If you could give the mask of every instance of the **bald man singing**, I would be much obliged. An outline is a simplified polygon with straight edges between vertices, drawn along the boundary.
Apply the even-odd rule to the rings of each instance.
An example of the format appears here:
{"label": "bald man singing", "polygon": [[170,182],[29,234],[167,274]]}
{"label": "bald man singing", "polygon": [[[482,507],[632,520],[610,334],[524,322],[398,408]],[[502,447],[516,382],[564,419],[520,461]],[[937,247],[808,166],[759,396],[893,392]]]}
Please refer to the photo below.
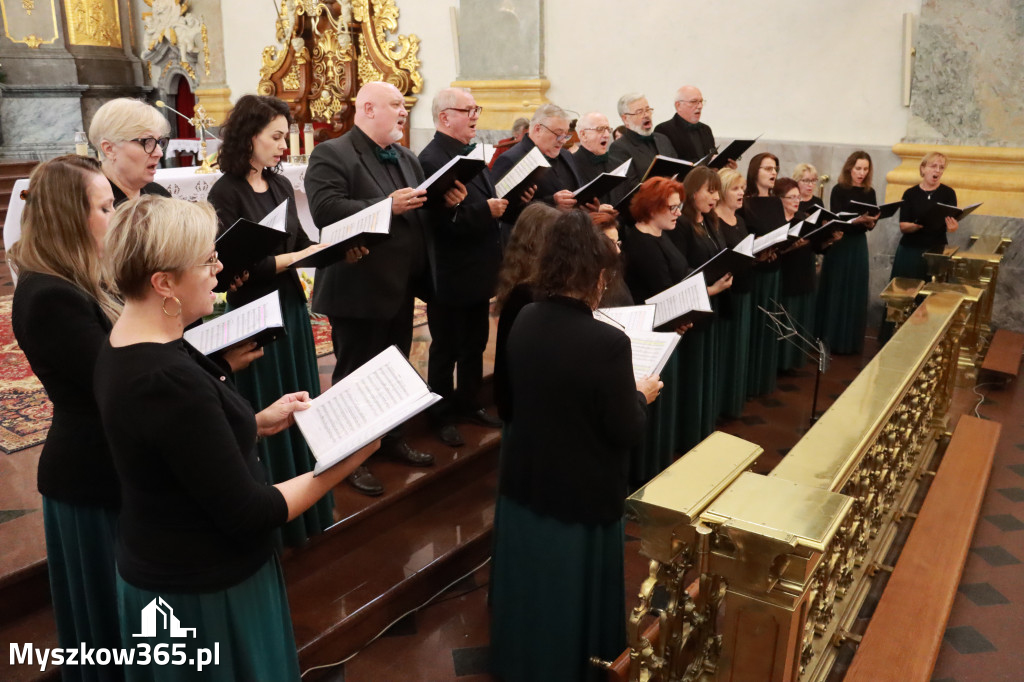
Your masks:
{"label": "bald man singing", "polygon": [[[428,297],[432,287],[431,245],[425,210],[426,191],[414,189],[425,177],[415,154],[396,143],[402,139],[407,116],[403,94],[390,83],[374,82],[365,84],[357,94],[353,129],[314,148],[304,181],[313,220],[320,229],[389,197],[393,199],[390,238],[357,256],[316,271],[312,310],[329,316],[337,365],[331,378],[335,383],[393,344],[408,355],[411,349],[414,296]],[[430,466],[434,456],[412,449],[395,430],[385,438],[380,450],[414,466]],[[384,488],[365,465],[350,475],[349,482],[366,495],[380,495]],[[460,185],[446,193],[445,204],[455,207],[465,196],[465,188]]]}
{"label": "bald man singing", "polygon": [[573,154],[582,184],[586,184],[602,173],[612,171],[615,167],[608,151],[612,136],[612,130],[608,118],[600,112],[588,112],[580,118],[577,128],[580,141],[580,146]]}
{"label": "bald man singing", "polygon": [[[674,103],[676,113],[672,118],[657,125],[654,130],[668,137],[674,147],[677,158],[695,162],[715,149],[715,139],[710,127],[700,120],[705,100],[700,90],[691,85],[685,85],[677,90]],[[736,163],[732,162],[729,167],[736,168]]]}

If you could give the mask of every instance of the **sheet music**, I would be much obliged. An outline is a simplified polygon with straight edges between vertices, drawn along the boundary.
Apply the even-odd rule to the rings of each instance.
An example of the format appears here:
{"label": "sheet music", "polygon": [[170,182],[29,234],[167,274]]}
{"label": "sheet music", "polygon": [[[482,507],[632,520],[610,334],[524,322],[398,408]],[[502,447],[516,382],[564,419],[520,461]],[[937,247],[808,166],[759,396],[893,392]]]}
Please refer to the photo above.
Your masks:
{"label": "sheet music", "polygon": [[627,333],[631,342],[634,378],[638,379],[653,375],[659,375],[679,342],[681,336],[674,332],[631,331]]}
{"label": "sheet music", "polygon": [[286,198],[282,203],[264,217],[258,224],[282,232],[286,232],[287,210],[288,201]]}
{"label": "sheet music", "polygon": [[595,318],[606,322],[610,319],[619,328],[628,332],[637,331],[650,331],[654,328],[655,311],[656,305],[637,305],[606,308],[600,308],[594,313]]}
{"label": "sheet music", "polygon": [[573,192],[573,197],[577,196],[596,182],[604,175],[620,177],[626,177],[627,172],[632,160],[630,157],[622,164],[609,172],[600,174],[583,186]]}
{"label": "sheet music", "polygon": [[476,148],[467,155],[458,155],[453,158],[423,182],[415,188],[418,190],[423,190],[427,189],[446,173],[461,160],[474,160],[479,161],[483,160],[481,154],[478,150],[480,148]]}
{"label": "sheet music", "polygon": [[748,234],[745,238],[734,247],[733,250],[746,256],[753,257],[753,246],[755,238],[753,234]]}
{"label": "sheet music", "polygon": [[646,304],[656,304],[655,317],[655,326],[659,326],[692,310],[711,310],[705,279],[702,272],[695,276],[688,277],[672,287],[646,300]]}
{"label": "sheet music", "polygon": [[524,156],[495,186],[497,198],[503,198],[531,173],[536,167],[550,167],[550,164],[538,148],[534,147],[531,151]]}
{"label": "sheet music", "polygon": [[808,224],[817,225],[819,218],[821,215],[821,210],[820,208],[816,210],[805,220]]}
{"label": "sheet music", "polygon": [[442,398],[432,393],[417,372],[396,347],[391,346],[360,367],[313,401],[309,409],[295,413],[295,419],[317,462],[315,471],[319,473],[339,462],[379,436]]}
{"label": "sheet music", "polygon": [[207,355],[236,344],[267,328],[283,327],[283,323],[278,291],[275,291],[218,317],[211,321],[184,332],[184,339],[202,353]]}
{"label": "sheet music", "polygon": [[372,234],[385,234],[389,233],[392,208],[392,197],[388,198],[370,206],[353,215],[322,228],[320,243],[325,244],[334,244],[363,233]]}
{"label": "sheet music", "polygon": [[804,221],[800,220],[789,228],[788,233],[788,237],[799,237],[801,229]]}
{"label": "sheet music", "polygon": [[755,238],[753,244],[753,251],[755,254],[778,243],[785,241],[788,237],[789,227],[787,223],[777,228],[760,237]]}

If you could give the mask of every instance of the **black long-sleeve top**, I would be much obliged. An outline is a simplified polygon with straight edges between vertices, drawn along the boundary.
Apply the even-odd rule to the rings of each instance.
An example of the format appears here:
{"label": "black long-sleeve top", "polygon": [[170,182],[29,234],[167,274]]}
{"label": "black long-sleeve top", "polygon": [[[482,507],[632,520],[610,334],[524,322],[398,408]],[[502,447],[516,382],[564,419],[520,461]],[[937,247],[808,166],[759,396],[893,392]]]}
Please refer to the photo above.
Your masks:
{"label": "black long-sleeve top", "polygon": [[277,489],[267,484],[255,450],[257,424],[251,407],[216,366],[181,339],[167,343],[140,343],[116,348],[105,342],[99,352],[95,373],[95,395],[121,485],[122,504],[116,553],[119,574],[128,582],[143,589],[188,592],[214,591],[236,585],[257,571],[273,554],[273,530],[288,519],[286,500]]}
{"label": "black long-sleeve top", "polygon": [[[832,188],[829,205],[831,212],[838,213],[844,211],[856,212],[860,215],[865,212],[863,207],[855,206],[849,202],[854,201],[877,205],[876,194],[873,188],[837,185]],[[854,225],[845,227],[844,234],[864,234],[868,229],[861,225]]]}
{"label": "black long-sleeve top", "polygon": [[[784,209],[780,198],[775,196],[763,197],[749,196],[744,198],[741,215],[749,231],[758,237],[762,236],[781,226],[786,222]],[[778,259],[770,262],[759,263],[755,266],[757,271],[770,272],[776,270],[780,267]]]}
{"label": "black long-sleeve top", "polygon": [[[720,217],[718,221],[719,227],[728,248],[733,248],[750,234],[741,215],[735,214],[736,223],[731,225]],[[749,293],[752,289],[753,277],[753,268],[739,273],[734,273],[734,279],[729,291],[735,294]]]}
{"label": "black long-sleeve top", "polygon": [[629,338],[621,331],[594,319],[589,306],[575,299],[554,297],[528,305],[519,315],[510,334],[507,350],[515,417],[503,454],[499,491],[539,514],[570,523],[609,524],[621,518],[627,493],[629,450],[641,444],[646,420],[646,400],[635,387]]}
{"label": "black long-sleeve top", "polygon": [[12,326],[14,334],[34,373],[43,385],[53,405],[52,421],[39,461],[37,476],[38,491],[47,497],[65,502],[117,509],[120,503],[118,481],[93,394],[93,371],[97,355],[111,328],[111,323],[95,300],[76,286],[58,276],[25,271],[19,280],[12,302]]}
{"label": "black long-sleeve top", "polygon": [[293,188],[287,178],[268,169],[264,169],[262,176],[269,186],[265,193],[256,193],[244,176],[225,174],[215,182],[209,193],[208,200],[216,209],[219,225],[218,234],[222,234],[240,218],[258,222],[284,201],[288,199],[286,227],[288,236],[285,242],[273,253],[269,254],[249,268],[249,277],[237,291],[228,293],[228,301],[233,306],[239,306],[257,299],[273,291],[279,291],[286,287],[294,287],[303,292],[300,281],[295,268],[289,268],[280,273],[276,272],[275,256],[304,249],[313,244],[299,222]]}
{"label": "black long-sleeve top", "polygon": [[[802,295],[812,293],[815,289],[816,276],[815,253],[813,244],[809,243],[798,248],[793,249],[779,255],[781,271],[781,294],[789,296]],[[802,220],[807,217],[801,210],[794,215],[794,221]]]}
{"label": "black long-sleeve top", "polygon": [[[689,264],[696,268],[708,261],[726,247],[725,239],[709,218],[705,218],[703,223],[704,229],[699,230],[689,218],[683,216],[677,221],[676,228],[667,234],[679,250]],[[708,282],[709,286],[714,282]]]}
{"label": "black long-sleeve top", "polygon": [[[156,182],[152,182],[146,184],[140,191],[140,195],[148,195],[150,194],[170,198],[171,194],[165,187]],[[128,200],[127,195],[112,181],[110,181],[115,207],[120,205]]]}
{"label": "black long-sleeve top", "polygon": [[676,152],[677,158],[693,162],[697,161],[715,148],[715,139],[711,128],[702,122],[690,123],[676,113],[672,118],[657,125],[655,131],[668,137]]}
{"label": "black long-sleeve top", "polygon": [[493,379],[494,397],[499,416],[506,424],[513,420],[513,409],[511,395],[511,388],[507,358],[507,347],[509,335],[517,317],[526,306],[534,301],[534,291],[529,284],[519,284],[512,289],[501,309],[497,323]]}
{"label": "black long-sleeve top", "polygon": [[625,264],[625,280],[634,299],[638,304],[678,283],[692,271],[685,257],[665,234],[659,237],[643,233],[634,226],[629,226],[622,229],[622,248]]}
{"label": "black long-sleeve top", "polygon": [[930,192],[925,191],[918,185],[908,188],[902,196],[903,203],[900,210],[899,221],[922,224],[922,229],[902,235],[900,244],[908,247],[921,248],[930,248],[947,244],[947,230],[944,218],[925,218],[927,211],[937,202],[952,206],[957,206],[956,191],[941,183],[938,188]]}
{"label": "black long-sleeve top", "polygon": [[[576,151],[572,153],[580,179],[582,186],[590,182],[602,173],[609,172],[615,169],[617,165],[609,152],[606,151],[604,155],[597,155],[587,149],[581,145]],[[602,197],[603,201],[609,197]]]}

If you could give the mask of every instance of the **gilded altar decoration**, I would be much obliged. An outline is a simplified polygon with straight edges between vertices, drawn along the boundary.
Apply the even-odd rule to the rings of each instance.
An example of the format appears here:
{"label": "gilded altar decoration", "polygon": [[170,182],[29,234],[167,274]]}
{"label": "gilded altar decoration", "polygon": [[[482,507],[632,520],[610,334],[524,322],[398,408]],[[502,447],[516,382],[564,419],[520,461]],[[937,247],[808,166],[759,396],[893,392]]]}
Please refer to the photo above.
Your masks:
{"label": "gilded altar decoration", "polygon": [[122,47],[121,32],[117,0],[63,0],[68,24],[68,39],[71,44],[107,47]]}
{"label": "gilded altar decoration", "polygon": [[393,84],[406,96],[407,106],[411,106],[422,87],[418,56],[419,40],[415,35],[397,35],[399,11],[394,0],[344,0],[330,3],[317,0],[280,0],[279,18],[276,25],[277,44],[263,49],[258,92],[265,95],[274,95],[288,102],[298,122],[318,121],[333,124],[327,134],[332,137],[342,134],[351,124],[351,105],[360,86],[369,81],[383,81]]}
{"label": "gilded altar decoration", "polygon": [[142,55],[142,59],[155,63],[172,63],[180,67],[187,75],[193,89],[200,84],[195,71],[200,68],[201,58],[205,74],[209,76],[210,70],[208,32],[204,20],[190,12],[188,0],[144,0],[153,11],[142,13],[145,50]]}
{"label": "gilded altar decoration", "polygon": [[[50,13],[42,12],[32,14],[36,7],[34,0],[29,2],[22,0],[20,9],[10,0],[0,0],[0,11],[2,15],[5,37],[15,43],[23,44],[32,49],[37,49],[41,46],[55,43],[59,37],[55,0],[50,0]],[[12,5],[8,12],[8,4]]]}

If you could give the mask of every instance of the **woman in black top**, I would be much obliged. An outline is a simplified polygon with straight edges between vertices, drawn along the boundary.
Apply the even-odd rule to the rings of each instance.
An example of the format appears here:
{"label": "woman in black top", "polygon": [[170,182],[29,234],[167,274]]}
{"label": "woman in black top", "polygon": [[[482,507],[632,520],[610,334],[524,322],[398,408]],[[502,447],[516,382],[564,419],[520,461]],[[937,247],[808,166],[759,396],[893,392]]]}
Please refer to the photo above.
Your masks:
{"label": "woman in black top", "polygon": [[816,319],[817,335],[827,343],[832,352],[839,354],[856,354],[861,352],[865,336],[869,278],[869,265],[866,232],[874,228],[878,216],[850,202],[855,201],[868,204],[877,205],[876,195],[872,185],[873,168],[871,158],[866,152],[858,151],[851,154],[845,162],[837,184],[832,190],[829,209],[835,213],[846,211],[858,214],[844,230],[843,238],[828,250],[822,264]]}
{"label": "woman in black top", "polygon": [[[779,255],[781,274],[780,304],[786,310],[795,326],[798,336],[779,340],[779,370],[785,372],[801,368],[806,362],[803,339],[812,339],[814,331],[814,316],[816,304],[816,290],[815,253],[809,240],[800,238]],[[782,200],[786,221],[796,222],[807,217],[800,209],[801,203],[800,191],[797,181],[786,176],[777,180],[772,192]]]}
{"label": "woman in black top", "polygon": [[669,178],[651,178],[644,183],[631,199],[630,212],[635,222],[634,226],[628,227],[620,234],[625,263],[625,280],[635,302],[640,303],[681,281],[692,269],[671,239],[666,235],[676,228],[676,222],[682,210],[682,198],[684,191],[681,183]]}
{"label": "woman in black top", "polygon": [[621,241],[620,237],[621,227],[614,213],[596,212],[590,216],[595,228],[615,245],[616,251],[620,258],[620,265],[606,284],[606,288],[600,302],[600,307],[621,307],[634,305],[634,301],[623,276],[623,266],[621,258]]}
{"label": "woman in black top", "polygon": [[[314,479],[310,472],[272,486],[265,483],[255,446],[257,439],[277,433],[294,423],[294,412],[309,406],[306,392],[288,394],[257,414],[220,370],[181,338],[185,326],[212,311],[217,273],[221,268],[214,246],[217,219],[211,206],[149,196],[128,202],[115,213],[106,242],[106,258],[118,293],[124,298],[124,309],[99,353],[94,377],[97,403],[121,484],[122,508],[117,537],[118,603],[122,637],[143,631],[143,615],[154,599],[167,604],[182,627],[195,628],[195,637],[185,640],[186,658],[196,658],[196,649],[220,645],[220,665],[202,672],[203,679],[297,679],[299,671],[283,579],[272,541],[275,529],[304,512],[375,450],[379,442],[366,447]],[[128,679],[179,679],[182,667],[137,665],[125,668]],[[171,642],[161,628],[150,644]]]}
{"label": "woman in black top", "polygon": [[[10,248],[9,259],[21,276],[13,297],[12,326],[16,339],[53,404],[53,419],[39,460],[38,485],[42,498],[49,578],[59,643],[62,648],[116,648],[120,646],[115,582],[114,539],[120,498],[115,471],[92,392],[94,360],[121,308],[100,283],[102,242],[113,207],[111,188],[96,161],[69,154],[40,164],[33,172],[23,215],[21,238]],[[120,672],[115,666],[63,666],[64,679],[120,679]]]}
{"label": "woman in black top", "polygon": [[[221,168],[225,173],[211,188],[208,200],[216,208],[221,235],[241,217],[257,223],[283,202],[287,201],[287,238],[276,251],[249,265],[247,278],[237,281],[227,297],[230,310],[277,291],[287,336],[263,348],[263,355],[246,369],[235,373],[236,388],[257,410],[261,410],[285,393],[304,391],[314,398],[320,394],[320,383],[313,335],[304,293],[297,272],[290,264],[324,247],[312,243],[299,223],[293,189],[289,181],[279,173],[281,160],[287,152],[288,130],[292,119],[287,104],[275,97],[246,95],[237,101],[222,129],[223,142],[219,154]],[[276,483],[313,469],[314,461],[301,434],[293,427],[260,442],[259,449],[271,482]],[[285,544],[299,545],[333,523],[333,498],[328,494],[300,518],[284,526]]]}
{"label": "woman in black top", "polygon": [[591,656],[612,660],[625,646],[623,571],[624,531],[623,513],[629,452],[642,438],[647,403],[653,401],[661,387],[657,377],[634,380],[629,338],[620,330],[593,318],[607,271],[616,267],[615,251],[580,210],[561,216],[552,228],[539,259],[535,284],[539,300],[522,310],[509,337],[507,352],[515,419],[504,450],[499,481],[499,502],[495,517],[495,544],[501,558],[492,574],[491,654],[494,671],[504,682],[597,680],[605,674],[588,663]]}
{"label": "woman in black top", "polygon": [[922,180],[919,185],[908,188],[903,194],[899,220],[902,236],[897,247],[890,278],[903,277],[927,280],[927,264],[923,255],[928,249],[941,248],[947,244],[947,233],[958,230],[958,223],[954,218],[927,213],[935,203],[957,206],[956,191],[940,182],[947,164],[947,158],[939,152],[929,152],[922,160],[919,169]]}
{"label": "woman in black top", "polygon": [[107,102],[96,111],[90,124],[89,139],[102,160],[103,172],[110,182],[116,206],[141,194],[153,194],[170,197],[170,193],[161,185],[155,182],[155,175],[167,144],[170,127],[163,115],[150,105],[139,100],[127,98],[118,98]]}

